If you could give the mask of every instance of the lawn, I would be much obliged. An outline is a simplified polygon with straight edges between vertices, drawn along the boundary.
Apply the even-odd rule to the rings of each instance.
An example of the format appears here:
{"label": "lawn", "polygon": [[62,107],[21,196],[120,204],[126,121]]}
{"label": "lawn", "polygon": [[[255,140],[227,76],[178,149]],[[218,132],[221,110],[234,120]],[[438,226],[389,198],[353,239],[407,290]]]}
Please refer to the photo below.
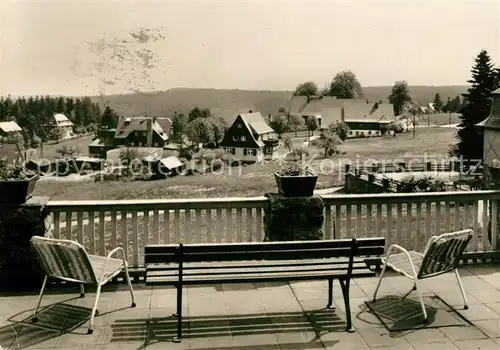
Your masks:
{"label": "lawn", "polygon": [[91,143],[94,136],[92,135],[90,136],[86,136],[81,138],[66,140],[60,142],[56,144],[55,143],[49,144],[45,144],[43,147],[43,158],[48,159],[53,159],[61,155],[57,151],[65,146],[72,147],[76,147],[78,151],[79,155],[85,156],[88,155],[88,145]]}
{"label": "lawn", "polygon": [[[179,177],[156,181],[118,182],[95,183],[90,182],[41,181],[37,184],[34,195],[48,196],[56,200],[145,199],[164,198],[228,197],[235,196],[259,196],[276,189],[273,173],[280,168],[280,162],[276,161],[226,169],[221,173]],[[362,162],[393,162],[399,160],[417,159],[423,161],[432,157],[446,157],[449,145],[455,142],[454,138],[455,130],[447,128],[424,128],[416,130],[416,138],[412,138],[412,133],[400,134],[395,137],[386,137],[366,139],[357,139],[347,140],[341,148],[346,154],[336,155],[327,159],[322,158],[323,151],[313,148],[308,148],[313,158],[309,164],[319,175],[317,188],[330,188],[344,184],[342,173],[344,164]],[[84,139],[67,141],[67,145],[76,146],[85,143]],[[53,145],[53,152],[63,145]],[[91,138],[87,138],[87,144]]]}

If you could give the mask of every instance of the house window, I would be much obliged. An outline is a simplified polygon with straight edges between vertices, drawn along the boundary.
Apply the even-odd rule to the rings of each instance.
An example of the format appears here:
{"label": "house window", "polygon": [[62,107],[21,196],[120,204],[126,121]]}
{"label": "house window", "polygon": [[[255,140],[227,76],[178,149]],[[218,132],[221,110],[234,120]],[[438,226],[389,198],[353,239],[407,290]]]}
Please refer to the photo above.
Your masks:
{"label": "house window", "polygon": [[244,156],[256,156],[257,154],[257,149],[246,149],[246,147],[243,151]]}
{"label": "house window", "polygon": [[133,147],[135,145],[134,142],[132,142],[129,144]]}
{"label": "house window", "polygon": [[246,141],[246,136],[241,136],[241,141]]}
{"label": "house window", "polygon": [[237,136],[233,136],[232,140],[233,138],[233,141],[239,141],[239,137]]}
{"label": "house window", "polygon": [[228,153],[234,155],[235,155],[235,148],[226,148],[226,153]]}
{"label": "house window", "polygon": [[241,122],[240,124],[239,122],[237,125],[237,128],[241,128],[242,126]]}
{"label": "house window", "polygon": [[147,136],[147,132],[143,132],[142,135],[142,136],[146,137]]}
{"label": "house window", "polygon": [[159,147],[159,146],[158,142],[155,142],[154,145],[154,147]]}

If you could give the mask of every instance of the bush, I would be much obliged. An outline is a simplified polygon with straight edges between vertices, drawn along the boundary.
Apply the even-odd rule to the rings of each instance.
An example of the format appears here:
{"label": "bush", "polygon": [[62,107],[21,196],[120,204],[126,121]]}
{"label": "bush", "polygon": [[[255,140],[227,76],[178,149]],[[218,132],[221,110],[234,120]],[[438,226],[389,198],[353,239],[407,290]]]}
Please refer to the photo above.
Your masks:
{"label": "bush", "polygon": [[442,192],[446,191],[446,185],[444,181],[431,178],[432,177],[426,177],[416,180],[414,176],[410,176],[401,180],[398,185],[398,192],[404,193],[427,192]]}

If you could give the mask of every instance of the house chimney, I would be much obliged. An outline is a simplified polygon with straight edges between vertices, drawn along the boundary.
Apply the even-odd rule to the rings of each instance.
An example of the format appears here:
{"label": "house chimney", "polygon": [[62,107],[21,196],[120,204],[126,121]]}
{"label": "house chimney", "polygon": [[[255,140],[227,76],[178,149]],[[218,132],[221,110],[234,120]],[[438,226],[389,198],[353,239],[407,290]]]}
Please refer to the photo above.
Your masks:
{"label": "house chimney", "polygon": [[153,120],[152,118],[148,118],[146,123],[147,127],[147,137],[146,144],[147,142],[147,147],[152,147],[153,145]]}

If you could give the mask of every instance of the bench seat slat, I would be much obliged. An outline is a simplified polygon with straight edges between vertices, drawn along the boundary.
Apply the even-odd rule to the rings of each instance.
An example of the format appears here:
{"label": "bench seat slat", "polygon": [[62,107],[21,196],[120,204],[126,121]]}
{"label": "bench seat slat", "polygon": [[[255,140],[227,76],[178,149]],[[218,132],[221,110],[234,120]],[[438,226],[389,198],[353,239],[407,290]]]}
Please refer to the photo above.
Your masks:
{"label": "bench seat slat", "polygon": [[[192,269],[197,269],[201,270],[206,269],[222,269],[246,267],[270,267],[293,266],[316,266],[331,265],[329,266],[337,265],[346,266],[350,260],[343,258],[326,258],[324,259],[287,260],[273,261],[250,260],[223,262],[194,262],[184,263],[183,270]],[[146,265],[146,271],[161,270],[178,270],[178,265],[175,261],[171,263],[151,264]],[[353,263],[364,263],[365,259],[362,257],[357,257],[353,259]]]}
{"label": "bench seat slat", "polygon": [[[268,273],[263,273],[259,272],[224,275],[225,274],[215,275],[211,275],[187,274],[183,275],[183,284],[238,283],[248,283],[265,282],[289,280],[312,280],[316,279],[323,280],[328,277],[337,278],[346,278],[345,270],[329,271],[302,271],[298,272],[294,271],[276,271]],[[176,274],[171,276],[148,276],[146,282],[148,285],[157,284],[176,284],[178,279]],[[351,277],[371,277],[375,273],[367,268],[354,269]]]}

